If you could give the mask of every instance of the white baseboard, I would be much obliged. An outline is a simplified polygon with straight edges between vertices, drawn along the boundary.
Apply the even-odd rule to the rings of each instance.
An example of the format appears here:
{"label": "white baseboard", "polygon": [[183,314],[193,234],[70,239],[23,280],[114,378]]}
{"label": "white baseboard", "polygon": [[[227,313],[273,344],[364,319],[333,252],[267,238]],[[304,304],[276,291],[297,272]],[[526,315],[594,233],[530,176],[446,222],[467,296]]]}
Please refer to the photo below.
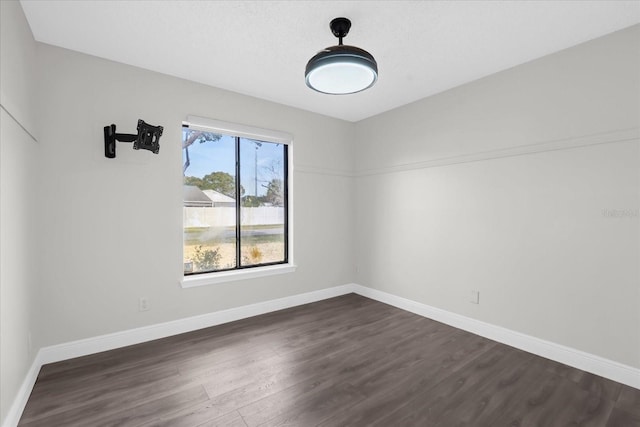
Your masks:
{"label": "white baseboard", "polygon": [[12,404],[2,425],[4,427],[14,427],[18,425],[21,416],[32,390],[34,386],[42,364],[40,360],[40,352],[38,352],[21,385],[17,395]]}
{"label": "white baseboard", "polygon": [[51,363],[145,342],[230,322],[296,306],[335,297],[353,292],[353,287],[349,284],[306,293],[205,314],[99,336],[42,348],[40,351],[42,364]]}
{"label": "white baseboard", "polygon": [[258,315],[351,293],[355,293],[396,307],[479,335],[546,358],[640,389],[640,369],[635,368],[584,352],[454,313],[357,284],[344,285],[211,313],[85,339],[42,348],[38,352],[1,427],[15,427],[18,423],[42,365],[149,341],[234,321]]}
{"label": "white baseboard", "polygon": [[518,332],[461,315],[360,285],[352,284],[353,291],[358,294],[449,325],[490,339],[540,356],[549,359],[640,389],[640,369],[629,366],[598,356]]}

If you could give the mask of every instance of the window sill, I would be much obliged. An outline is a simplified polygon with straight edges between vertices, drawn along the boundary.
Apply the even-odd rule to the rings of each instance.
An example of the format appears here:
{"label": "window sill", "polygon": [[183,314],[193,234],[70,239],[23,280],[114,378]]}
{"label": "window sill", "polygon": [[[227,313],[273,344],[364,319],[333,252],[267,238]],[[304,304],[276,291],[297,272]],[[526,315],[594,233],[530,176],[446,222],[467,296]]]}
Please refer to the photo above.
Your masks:
{"label": "window sill", "polygon": [[296,265],[292,264],[281,264],[270,266],[258,267],[247,269],[201,274],[183,277],[180,282],[181,288],[188,288],[229,282],[233,281],[249,279],[274,275],[290,273],[296,271]]}

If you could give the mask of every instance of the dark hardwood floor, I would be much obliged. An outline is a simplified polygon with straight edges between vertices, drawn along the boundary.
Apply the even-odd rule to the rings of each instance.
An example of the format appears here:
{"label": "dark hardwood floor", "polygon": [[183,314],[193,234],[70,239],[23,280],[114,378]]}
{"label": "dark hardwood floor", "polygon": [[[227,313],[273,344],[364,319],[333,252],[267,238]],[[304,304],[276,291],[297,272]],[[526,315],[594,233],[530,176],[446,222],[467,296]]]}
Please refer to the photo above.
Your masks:
{"label": "dark hardwood floor", "polygon": [[640,426],[640,391],[527,353],[357,295],[352,294],[181,335],[43,366],[19,425],[24,427],[47,426],[241,426],[456,426]]}

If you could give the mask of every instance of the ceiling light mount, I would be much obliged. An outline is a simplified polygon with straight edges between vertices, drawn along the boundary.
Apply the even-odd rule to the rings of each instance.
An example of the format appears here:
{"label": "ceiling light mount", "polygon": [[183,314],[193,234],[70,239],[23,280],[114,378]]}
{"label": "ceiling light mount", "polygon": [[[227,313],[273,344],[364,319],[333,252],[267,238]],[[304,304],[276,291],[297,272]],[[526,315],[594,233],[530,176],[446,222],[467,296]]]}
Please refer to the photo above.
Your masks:
{"label": "ceiling light mount", "polygon": [[339,38],[339,45],[343,45],[342,39],[347,36],[351,26],[351,22],[348,18],[340,17],[332,20],[330,24],[331,31],[335,37]]}
{"label": "ceiling light mount", "polygon": [[352,46],[343,45],[343,39],[348,33],[351,27],[351,21],[343,17],[332,19],[330,26],[333,35],[339,39],[339,45],[329,47],[321,51],[308,61],[305,72],[305,80],[308,87],[322,93],[339,95],[356,93],[371,87],[376,82],[378,75],[377,63],[374,57],[365,50]]}

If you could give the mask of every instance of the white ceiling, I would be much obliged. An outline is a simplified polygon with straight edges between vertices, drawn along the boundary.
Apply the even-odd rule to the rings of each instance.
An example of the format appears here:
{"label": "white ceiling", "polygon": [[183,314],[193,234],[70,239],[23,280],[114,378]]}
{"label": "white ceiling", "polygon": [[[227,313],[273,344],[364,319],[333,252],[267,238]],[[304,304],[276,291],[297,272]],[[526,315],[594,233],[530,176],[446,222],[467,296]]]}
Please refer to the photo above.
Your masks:
{"label": "white ceiling", "polygon": [[[58,46],[350,121],[357,121],[482,77],[635,24],[640,23],[640,1],[274,1],[47,1],[20,0],[36,40]],[[329,29],[329,22],[340,15],[352,20],[352,28],[344,42],[368,50],[379,63],[379,80],[371,90],[352,95],[333,96],[316,93],[304,85],[304,69],[308,60],[318,51],[338,42]]]}

